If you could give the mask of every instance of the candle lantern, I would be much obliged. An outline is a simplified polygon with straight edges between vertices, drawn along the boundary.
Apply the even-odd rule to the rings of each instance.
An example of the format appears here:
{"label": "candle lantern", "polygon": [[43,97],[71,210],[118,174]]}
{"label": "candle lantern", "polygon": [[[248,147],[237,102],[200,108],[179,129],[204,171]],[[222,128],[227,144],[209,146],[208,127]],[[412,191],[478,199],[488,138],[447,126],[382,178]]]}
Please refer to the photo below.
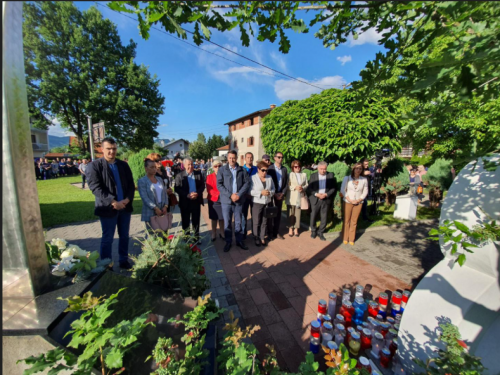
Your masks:
{"label": "candle lantern", "polygon": [[343,343],[344,343],[344,339],[346,334],[346,331],[344,325],[340,324],[337,324],[336,329],[337,327],[337,333],[335,336],[335,342],[340,348],[340,344]]}
{"label": "candle lantern", "polygon": [[370,329],[364,328],[361,335],[361,348],[365,350],[371,349],[372,345],[372,333]]}
{"label": "candle lantern", "polygon": [[386,348],[385,348],[380,351],[380,363],[381,367],[386,368],[390,367],[389,366],[390,358],[390,351]]}
{"label": "candle lantern", "polygon": [[350,301],[351,297],[351,291],[349,289],[345,289],[343,290],[342,299],[342,303],[344,303],[346,301]]}
{"label": "candle lantern", "polygon": [[391,329],[393,327],[396,321],[395,320],[393,317],[387,317],[386,321],[391,325]]}
{"label": "candle lantern", "polygon": [[361,297],[362,299],[363,297],[364,291],[364,287],[361,285],[357,285],[356,287],[355,294],[355,298]]}
{"label": "candle lantern", "polygon": [[336,350],[336,352],[339,348],[337,344],[333,341],[329,341],[327,344],[328,349],[332,350]]}
{"label": "candle lantern", "polygon": [[322,344],[323,346],[327,346],[328,342],[330,342],[333,338],[332,331],[328,332],[323,333],[322,338]]}
{"label": "candle lantern", "polygon": [[382,291],[379,295],[379,302],[378,300],[379,308],[379,314],[381,314],[385,319],[386,314],[387,306],[389,298],[387,293],[383,292]]}
{"label": "candle lantern", "polygon": [[344,344],[347,346],[351,336],[354,331],[355,333],[355,331],[354,327],[348,327],[346,330],[346,335],[344,340]]}
{"label": "candle lantern", "polygon": [[354,315],[353,320],[356,325],[358,325],[362,324],[365,311],[367,311],[367,305],[362,297],[356,297],[354,302],[352,305],[354,309]]}
{"label": "candle lantern", "polygon": [[360,336],[358,332],[353,332],[351,335],[348,345],[349,347],[349,351],[352,355],[357,356],[359,355],[359,352],[361,347]]}
{"label": "candle lantern", "polygon": [[324,299],[320,299],[318,303],[318,312],[317,314],[318,320],[323,321],[323,315],[327,314],[327,305],[325,300]]}
{"label": "candle lantern", "polygon": [[342,306],[340,310],[340,314],[344,317],[345,323],[346,326],[350,326],[352,323],[352,319],[354,315],[354,309],[351,302],[349,301],[343,301]]}
{"label": "candle lantern", "polygon": [[320,344],[319,342],[319,338],[315,337],[311,337],[310,342],[310,350],[313,354],[317,354],[319,351]]}
{"label": "candle lantern", "polygon": [[335,315],[336,305],[337,296],[335,293],[331,293],[329,294],[328,309],[328,314],[333,317]]}
{"label": "candle lantern", "polygon": [[397,291],[394,291],[392,295],[391,314],[392,316],[396,316],[396,314],[399,314],[401,309],[402,293]]}
{"label": "candle lantern", "polygon": [[405,290],[402,295],[401,310],[401,312],[404,312],[404,308],[405,310],[409,298],[412,292]]}
{"label": "candle lantern", "polygon": [[389,350],[391,354],[391,358],[393,358],[395,355],[397,351],[398,347],[397,338],[393,338],[389,346]]}
{"label": "candle lantern", "polygon": [[369,374],[373,372],[372,371],[368,358],[365,357],[360,355],[358,363],[360,369],[365,369]]}
{"label": "candle lantern", "polygon": [[374,318],[378,315],[379,308],[379,304],[378,303],[374,301],[370,301],[368,304],[368,315]]}
{"label": "candle lantern", "polygon": [[389,346],[393,340],[393,339],[397,338],[397,336],[398,332],[394,329],[392,327],[386,335],[385,338],[386,342],[386,346],[389,347]]}
{"label": "candle lantern", "polygon": [[324,316],[323,314],[323,326],[325,323],[329,323],[332,324],[332,319],[330,315],[329,314],[325,314]]}
{"label": "candle lantern", "polygon": [[324,322],[324,323],[321,328],[321,332],[322,334],[329,333],[332,335],[333,335],[333,328],[332,324],[328,322]]}
{"label": "candle lantern", "polygon": [[334,321],[335,327],[338,324],[343,324],[343,325],[345,324],[345,320],[343,316],[341,314],[337,314],[335,317]]}
{"label": "candle lantern", "polygon": [[311,322],[310,332],[311,336],[319,339],[320,335],[320,328],[321,326],[319,321],[315,320]]}
{"label": "candle lantern", "polygon": [[372,337],[372,342],[371,340],[372,346],[372,350],[371,352],[374,357],[379,358],[379,355],[380,351],[384,346],[384,340],[382,335],[378,332],[376,332]]}
{"label": "candle lantern", "polygon": [[380,324],[381,328],[381,330],[380,331],[384,338],[386,337],[387,333],[388,333],[391,326],[389,323],[385,322],[384,322]]}

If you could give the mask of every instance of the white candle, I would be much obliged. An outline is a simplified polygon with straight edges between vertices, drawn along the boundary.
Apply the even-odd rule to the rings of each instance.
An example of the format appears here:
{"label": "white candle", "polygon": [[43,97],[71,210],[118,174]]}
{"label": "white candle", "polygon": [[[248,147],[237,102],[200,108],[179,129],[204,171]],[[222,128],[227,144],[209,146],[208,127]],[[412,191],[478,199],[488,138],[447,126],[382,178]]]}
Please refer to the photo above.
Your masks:
{"label": "white candle", "polygon": [[324,332],[322,336],[323,340],[322,344],[323,346],[327,346],[329,341],[332,341],[332,334],[328,333],[329,332]]}

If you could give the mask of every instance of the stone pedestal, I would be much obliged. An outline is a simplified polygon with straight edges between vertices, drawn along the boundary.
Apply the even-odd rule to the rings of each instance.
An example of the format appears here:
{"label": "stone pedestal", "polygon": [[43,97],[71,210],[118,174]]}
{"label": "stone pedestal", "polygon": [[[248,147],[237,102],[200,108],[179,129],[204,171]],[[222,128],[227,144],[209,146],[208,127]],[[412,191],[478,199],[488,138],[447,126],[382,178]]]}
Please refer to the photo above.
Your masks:
{"label": "stone pedestal", "polygon": [[404,195],[402,196],[398,196],[396,199],[394,215],[393,214],[394,218],[408,220],[416,220],[418,201],[418,197],[413,195],[414,196],[408,195]]}

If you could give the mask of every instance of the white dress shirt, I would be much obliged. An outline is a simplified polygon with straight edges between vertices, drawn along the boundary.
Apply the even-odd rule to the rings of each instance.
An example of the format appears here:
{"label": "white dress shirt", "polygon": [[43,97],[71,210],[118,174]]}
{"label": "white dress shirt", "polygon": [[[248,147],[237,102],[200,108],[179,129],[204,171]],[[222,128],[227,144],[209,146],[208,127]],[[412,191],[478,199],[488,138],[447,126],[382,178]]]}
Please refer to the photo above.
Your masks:
{"label": "white dress shirt", "polygon": [[318,194],[325,194],[326,192],[326,174],[324,175],[319,174],[319,172],[318,171],[319,183],[319,190]]}

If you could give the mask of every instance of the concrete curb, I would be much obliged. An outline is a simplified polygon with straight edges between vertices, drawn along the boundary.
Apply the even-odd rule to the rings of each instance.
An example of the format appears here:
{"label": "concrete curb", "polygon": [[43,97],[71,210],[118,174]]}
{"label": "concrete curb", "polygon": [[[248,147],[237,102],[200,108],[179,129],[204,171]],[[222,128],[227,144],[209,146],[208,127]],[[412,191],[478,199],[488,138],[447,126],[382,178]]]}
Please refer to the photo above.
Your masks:
{"label": "concrete curb", "polygon": [[[389,229],[398,229],[410,226],[417,224],[430,224],[435,223],[436,225],[439,221],[439,219],[428,219],[424,220],[418,220],[410,221],[403,223],[396,224],[383,226],[376,226],[371,228],[359,229],[355,232],[361,234],[367,232],[371,232]],[[325,238],[338,238],[341,234],[341,230],[336,232],[332,232],[324,233]],[[306,223],[301,222],[301,228],[305,231],[310,232],[310,228]],[[287,219],[287,214],[282,212],[282,218]]]}

